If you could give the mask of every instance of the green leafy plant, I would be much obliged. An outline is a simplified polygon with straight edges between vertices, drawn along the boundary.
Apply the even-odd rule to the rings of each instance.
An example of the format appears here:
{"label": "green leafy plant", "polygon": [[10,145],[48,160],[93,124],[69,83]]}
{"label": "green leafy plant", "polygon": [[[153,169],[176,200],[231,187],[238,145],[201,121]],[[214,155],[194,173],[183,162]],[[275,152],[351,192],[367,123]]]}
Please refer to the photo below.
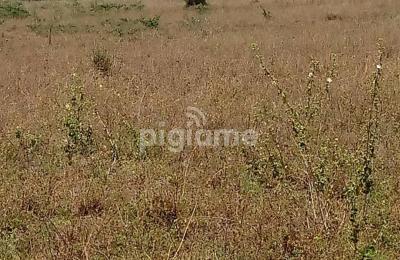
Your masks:
{"label": "green leafy plant", "polygon": [[140,27],[138,25],[141,23],[136,19],[121,18],[116,21],[111,19],[106,19],[106,20],[102,22],[102,27],[103,26],[107,28],[107,32],[111,33],[120,37],[127,35],[131,35],[136,33],[136,32],[140,30]]}
{"label": "green leafy plant", "polygon": [[[274,75],[273,71],[267,67],[264,57],[260,54],[258,46],[254,44],[252,48],[256,53],[256,57],[265,76],[269,79],[270,83],[277,91],[285,108],[287,117],[291,124],[293,143],[289,146],[296,147],[290,155],[296,154],[296,163],[289,166],[300,170],[304,175],[304,183],[307,188],[306,193],[310,210],[313,220],[316,224],[323,223],[324,229],[329,229],[329,224],[322,214],[317,213],[316,208],[322,207],[319,201],[326,203],[326,195],[333,183],[331,177],[338,165],[343,166],[343,172],[349,173],[349,180],[346,186],[345,197],[347,199],[350,231],[350,241],[354,250],[354,256],[371,255],[372,249],[364,250],[363,246],[372,242],[366,233],[369,218],[374,216],[370,209],[374,185],[373,180],[376,169],[375,162],[376,150],[379,140],[379,129],[381,114],[380,92],[382,81],[382,71],[383,49],[379,46],[379,61],[371,83],[369,111],[366,121],[366,131],[360,139],[361,150],[351,151],[347,148],[342,149],[337,146],[337,142],[330,136],[324,136],[324,131],[320,126],[320,122],[330,117],[324,106],[330,106],[330,85],[336,75],[335,67],[336,57],[331,57],[332,67],[327,69],[325,80],[318,80],[321,73],[319,62],[315,60],[311,61],[308,76],[306,80],[304,98],[300,99],[300,104],[289,103],[288,96],[289,89],[282,84]],[[269,145],[262,152],[274,150]],[[346,154],[346,164],[342,160],[343,154]],[[267,157],[261,154],[257,157]]]}
{"label": "green leafy plant", "polygon": [[104,11],[104,12],[109,11],[113,9],[119,10],[119,9],[123,8],[127,8],[127,6],[123,4],[109,3],[104,3],[100,4],[92,4],[91,9],[91,11],[95,12]]}
{"label": "green leafy plant", "polygon": [[198,12],[199,14],[203,14],[209,9],[208,6],[209,5],[203,4],[198,4],[200,5],[196,5],[195,8]]}
{"label": "green leafy plant", "polygon": [[94,143],[92,127],[88,124],[84,122],[83,118],[83,114],[85,107],[85,103],[82,84],[76,79],[74,79],[74,83],[70,87],[70,101],[65,105],[66,111],[66,115],[64,118],[64,125],[66,132],[67,136],[67,140],[64,149],[66,153],[70,163],[74,155],[80,154],[86,156],[92,154],[94,151]]}
{"label": "green leafy plant", "polygon": [[369,245],[362,249],[360,253],[361,257],[362,260],[371,260],[376,258],[377,254],[375,247],[371,245]]}
{"label": "green leafy plant", "polygon": [[30,14],[25,8],[21,2],[6,2],[0,4],[0,17],[5,18],[24,18],[29,16]]}
{"label": "green leafy plant", "polygon": [[55,25],[51,24],[47,24],[39,22],[35,22],[35,23],[27,25],[27,26],[30,30],[38,35],[48,35],[50,30],[51,30],[52,34],[69,33],[77,33],[81,30],[80,29],[77,25],[71,24],[59,24]]}
{"label": "green leafy plant", "polygon": [[160,16],[154,16],[156,17],[149,18],[145,18],[145,17],[141,19],[140,20],[140,21],[145,27],[153,29],[157,29],[159,26]]}
{"label": "green leafy plant", "polygon": [[[374,74],[371,86],[370,99],[369,115],[367,123],[364,144],[365,150],[361,152],[358,169],[348,190],[350,208],[351,212],[350,216],[351,226],[351,239],[356,255],[359,251],[359,247],[360,237],[363,230],[361,229],[365,224],[370,198],[374,187],[373,178],[375,170],[374,164],[376,149],[379,139],[380,107],[380,102],[379,100],[382,77],[382,66],[384,54],[383,48],[379,43],[379,61]],[[371,258],[362,258],[366,260]]]}
{"label": "green leafy plant", "polygon": [[186,6],[189,6],[187,7],[192,6],[203,5],[207,5],[207,1],[205,0],[185,0],[186,4]]}
{"label": "green leafy plant", "polygon": [[89,9],[93,12],[106,12],[112,10],[112,9],[117,10],[128,10],[132,9],[141,10],[144,8],[144,4],[140,1],[139,1],[129,5],[124,4],[110,3],[103,3],[99,4],[95,2],[93,3],[91,3],[91,8]]}

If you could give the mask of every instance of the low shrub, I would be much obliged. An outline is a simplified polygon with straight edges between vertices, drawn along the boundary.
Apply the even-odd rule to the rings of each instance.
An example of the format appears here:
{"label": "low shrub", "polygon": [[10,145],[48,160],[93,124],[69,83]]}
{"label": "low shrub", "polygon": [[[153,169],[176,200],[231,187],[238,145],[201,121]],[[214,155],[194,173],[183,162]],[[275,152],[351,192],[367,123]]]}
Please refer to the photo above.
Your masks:
{"label": "low shrub", "polygon": [[28,11],[25,8],[22,3],[18,2],[6,2],[0,4],[0,17],[3,18],[24,18],[29,16],[30,15]]}

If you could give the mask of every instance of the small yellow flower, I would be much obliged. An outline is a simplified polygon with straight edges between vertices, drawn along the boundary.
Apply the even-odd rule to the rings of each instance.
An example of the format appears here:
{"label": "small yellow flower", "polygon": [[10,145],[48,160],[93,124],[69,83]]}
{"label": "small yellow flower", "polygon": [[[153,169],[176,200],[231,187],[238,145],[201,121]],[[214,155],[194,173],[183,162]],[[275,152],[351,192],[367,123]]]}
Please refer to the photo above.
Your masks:
{"label": "small yellow flower", "polygon": [[258,47],[257,43],[251,43],[251,49],[253,50],[257,50],[258,48]]}

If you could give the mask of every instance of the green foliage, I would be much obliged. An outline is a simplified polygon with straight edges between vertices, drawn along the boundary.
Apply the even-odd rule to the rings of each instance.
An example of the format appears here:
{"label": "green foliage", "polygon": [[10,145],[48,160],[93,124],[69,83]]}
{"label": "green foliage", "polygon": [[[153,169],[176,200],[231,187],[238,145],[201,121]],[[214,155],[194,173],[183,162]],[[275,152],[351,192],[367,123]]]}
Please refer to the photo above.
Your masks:
{"label": "green foliage", "polygon": [[145,27],[153,29],[157,29],[159,26],[159,24],[160,16],[154,16],[156,17],[149,18],[143,17],[145,18],[140,19],[140,21]]}
{"label": "green foliage", "polygon": [[196,5],[195,8],[198,12],[200,14],[204,14],[207,10],[208,12],[209,7],[208,9],[208,5],[204,4],[198,4],[200,5]]}
{"label": "green foliage", "polygon": [[29,133],[25,133],[22,129],[18,128],[17,129],[15,135],[15,136],[19,142],[20,147],[29,154],[33,153],[38,148],[40,141],[40,137],[37,136]]}
{"label": "green foliage", "polygon": [[[355,256],[361,254],[363,259],[371,259],[375,254],[375,248],[370,246],[365,248],[361,247],[374,241],[368,233],[368,220],[378,213],[372,210],[371,196],[375,186],[373,181],[376,170],[375,162],[376,150],[379,140],[379,127],[381,114],[380,105],[380,92],[382,80],[382,69],[383,49],[379,48],[379,62],[372,80],[368,116],[366,120],[366,130],[359,142],[359,148],[352,152],[350,148],[340,149],[332,137],[324,135],[321,125],[324,116],[328,116],[330,112],[324,111],[326,105],[330,105],[330,84],[335,75],[336,57],[330,57],[333,63],[332,67],[327,69],[325,81],[319,79],[321,68],[318,61],[312,59],[305,85],[305,97],[297,104],[293,105],[287,98],[288,89],[274,77],[273,73],[267,66],[263,57],[259,52],[257,45],[252,45],[265,76],[270,80],[272,85],[276,88],[283,104],[286,108],[286,116],[291,124],[292,140],[290,147],[295,148],[289,156],[295,161],[290,163],[290,167],[304,173],[308,188],[307,195],[310,199],[309,203],[312,209],[315,198],[324,199],[327,194],[332,192],[333,183],[332,176],[339,167],[343,173],[347,173],[344,196],[347,201],[350,231],[349,238]],[[258,163],[252,163],[254,173],[260,168]],[[313,213],[315,220],[319,218],[317,213]],[[258,158],[266,158],[261,153]],[[267,148],[259,151],[272,150]],[[376,225],[383,226],[382,222]],[[315,212],[315,208],[311,211]]]}
{"label": "green foliage", "polygon": [[18,143],[17,153],[17,157],[15,157],[20,159],[18,160],[24,161],[29,165],[33,159],[35,155],[39,152],[40,145],[42,141],[42,139],[39,135],[32,134],[18,127],[15,133],[15,137]]}
{"label": "green foliage", "polygon": [[0,231],[0,255],[2,259],[21,259],[22,255],[21,248],[21,242],[18,235],[21,231],[26,230],[26,219],[20,215],[15,214],[10,216],[8,220],[4,224],[3,222]]}
{"label": "green foliage", "polygon": [[249,194],[257,195],[261,194],[263,190],[263,186],[261,181],[255,176],[245,174],[242,175],[241,184],[242,192]]}
{"label": "green foliage", "polygon": [[129,7],[137,10],[141,10],[144,9],[145,6],[144,5],[142,2],[143,1],[137,1],[137,2],[130,5],[129,6]]}
{"label": "green foliage", "polygon": [[139,21],[136,19],[132,20],[127,18],[120,18],[120,19],[116,21],[111,19],[107,19],[101,23],[103,25],[102,26],[106,27],[107,32],[121,37],[126,35],[130,35],[134,34],[139,31],[139,26],[138,28]]}
{"label": "green foliage", "polygon": [[186,4],[187,7],[192,6],[203,5],[203,6],[207,5],[207,1],[205,0],[185,0]]}
{"label": "green foliage", "polygon": [[0,18],[24,18],[29,16],[30,15],[21,2],[2,2],[4,3],[0,3]]}
{"label": "green foliage", "polygon": [[[358,250],[361,237],[363,230],[360,228],[366,224],[366,220],[365,216],[369,211],[370,198],[374,187],[373,178],[374,173],[376,170],[374,166],[376,145],[378,144],[380,112],[379,104],[380,86],[382,79],[382,73],[383,51],[380,46],[379,53],[379,63],[373,77],[373,80],[371,86],[371,100],[365,136],[364,144],[365,150],[360,152],[360,156],[358,166],[356,172],[353,177],[351,184],[348,189],[348,195],[350,206],[351,235],[350,239],[356,252]],[[362,258],[366,260],[371,258]]]}
{"label": "green foliage", "polygon": [[83,116],[85,107],[85,103],[83,91],[83,87],[78,80],[74,79],[75,81],[70,87],[70,102],[66,104],[66,115],[64,118],[64,126],[67,136],[67,141],[64,148],[70,163],[73,157],[78,154],[86,156],[91,155],[94,151],[94,143],[92,127],[88,124],[83,121]]}
{"label": "green foliage", "polygon": [[26,26],[33,32],[39,35],[48,35],[51,27],[52,33],[52,34],[67,33],[77,33],[81,30],[80,29],[77,25],[73,24],[60,24],[54,25],[37,22]]}
{"label": "green foliage", "polygon": [[365,247],[361,250],[361,259],[364,260],[373,260],[377,256],[377,252],[374,246],[370,245],[369,245]]}
{"label": "green foliage", "polygon": [[116,140],[116,145],[119,147],[121,159],[128,160],[136,159],[140,159],[140,135],[138,130],[133,126],[127,122],[123,122],[120,126],[118,130],[118,134]]}
{"label": "green foliage", "polygon": [[91,3],[91,9],[89,9],[93,12],[106,12],[114,9],[117,10],[128,10],[132,9],[141,10],[144,8],[144,4],[140,1],[139,1],[129,5],[124,4],[110,3],[104,3],[98,4],[95,2],[96,3]]}
{"label": "green foliage", "polygon": [[127,8],[126,5],[122,4],[110,3],[104,3],[102,4],[92,4],[91,9],[91,11],[95,12],[104,11],[104,12],[109,11],[113,9],[120,10],[118,9],[125,8],[123,9]]}

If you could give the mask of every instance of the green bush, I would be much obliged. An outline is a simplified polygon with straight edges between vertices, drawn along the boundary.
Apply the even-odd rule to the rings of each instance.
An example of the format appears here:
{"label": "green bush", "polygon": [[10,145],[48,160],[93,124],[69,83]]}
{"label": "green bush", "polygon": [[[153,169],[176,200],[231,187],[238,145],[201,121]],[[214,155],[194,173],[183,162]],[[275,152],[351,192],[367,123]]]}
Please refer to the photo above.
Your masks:
{"label": "green bush", "polygon": [[143,25],[149,28],[154,28],[152,29],[158,28],[159,24],[160,16],[156,16],[152,18],[142,18],[140,21]]}
{"label": "green bush", "polygon": [[203,5],[207,5],[207,1],[205,0],[185,0],[186,4],[186,6],[190,6]]}
{"label": "green bush", "polygon": [[66,114],[64,118],[63,123],[64,129],[67,135],[67,141],[64,150],[70,163],[72,162],[72,158],[76,155],[81,154],[79,155],[87,156],[93,153],[95,149],[94,145],[93,132],[91,125],[84,121],[84,111],[86,103],[85,103],[82,84],[75,78],[73,83],[70,87],[70,100],[65,106],[66,110]]}
{"label": "green bush", "polygon": [[110,3],[100,3],[102,4],[92,3],[91,6],[91,11],[94,12],[98,12],[105,11],[103,12],[109,11],[113,9],[118,10],[122,9],[124,10],[128,10],[132,9],[141,10],[144,8],[144,4],[140,1],[128,5],[124,4]]}
{"label": "green bush", "polygon": [[28,11],[24,8],[23,4],[19,2],[4,2],[0,4],[0,17],[9,18],[24,18],[29,16],[30,15]]}
{"label": "green bush", "polygon": [[114,9],[118,10],[122,8],[127,8],[127,6],[123,4],[107,3],[103,3],[105,4],[96,4],[91,6],[91,11],[97,12],[98,11],[108,11],[112,9]]}

